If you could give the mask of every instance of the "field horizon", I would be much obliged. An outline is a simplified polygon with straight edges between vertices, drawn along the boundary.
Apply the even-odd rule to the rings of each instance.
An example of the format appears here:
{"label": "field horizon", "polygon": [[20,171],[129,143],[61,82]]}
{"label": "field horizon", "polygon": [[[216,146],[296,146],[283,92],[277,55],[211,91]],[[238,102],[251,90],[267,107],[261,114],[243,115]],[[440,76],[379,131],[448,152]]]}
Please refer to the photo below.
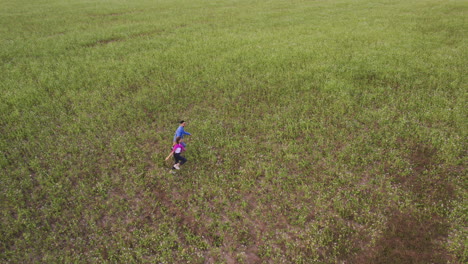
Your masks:
{"label": "field horizon", "polygon": [[[416,263],[466,263],[468,259],[466,151],[467,127],[467,60],[466,1],[335,0],[314,1],[180,0],[67,0],[0,0],[0,186],[1,220],[0,259],[2,263]],[[163,161],[171,150],[173,136],[180,120],[187,120],[187,163],[171,174],[172,161]]]}

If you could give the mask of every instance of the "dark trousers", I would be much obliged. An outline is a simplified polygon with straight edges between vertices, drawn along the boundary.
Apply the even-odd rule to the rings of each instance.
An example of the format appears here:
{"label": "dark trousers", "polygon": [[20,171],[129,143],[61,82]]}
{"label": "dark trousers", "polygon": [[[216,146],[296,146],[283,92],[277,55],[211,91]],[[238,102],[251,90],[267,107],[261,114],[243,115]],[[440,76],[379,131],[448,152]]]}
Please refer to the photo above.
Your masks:
{"label": "dark trousers", "polygon": [[188,160],[179,153],[174,153],[175,164],[176,163],[180,163],[180,165],[182,165]]}

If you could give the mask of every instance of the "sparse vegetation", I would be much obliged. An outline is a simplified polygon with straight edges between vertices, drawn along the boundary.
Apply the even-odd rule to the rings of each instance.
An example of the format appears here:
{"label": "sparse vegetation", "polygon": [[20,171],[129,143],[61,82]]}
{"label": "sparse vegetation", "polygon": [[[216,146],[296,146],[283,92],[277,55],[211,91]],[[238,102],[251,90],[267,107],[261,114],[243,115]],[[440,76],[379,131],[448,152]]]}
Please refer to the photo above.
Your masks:
{"label": "sparse vegetation", "polygon": [[[467,263],[466,101],[466,17],[467,1],[386,1],[302,1],[157,0],[61,1],[0,0],[0,182],[1,226],[0,260],[4,263]],[[176,174],[169,174],[170,164],[164,163],[179,119],[188,120],[187,130],[195,136],[188,142],[186,165]]]}

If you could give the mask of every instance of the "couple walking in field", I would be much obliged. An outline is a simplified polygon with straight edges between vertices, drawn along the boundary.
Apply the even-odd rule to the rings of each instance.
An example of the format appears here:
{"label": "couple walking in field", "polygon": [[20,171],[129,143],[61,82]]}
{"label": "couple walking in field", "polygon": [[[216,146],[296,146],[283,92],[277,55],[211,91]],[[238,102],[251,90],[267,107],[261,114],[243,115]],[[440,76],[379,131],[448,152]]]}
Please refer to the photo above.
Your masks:
{"label": "couple walking in field", "polygon": [[179,126],[176,131],[173,140],[173,145],[172,150],[168,157],[165,159],[168,160],[173,154],[175,162],[172,168],[172,170],[179,170],[181,165],[183,165],[187,160],[186,158],[182,156],[182,154],[185,150],[186,144],[183,140],[184,136],[187,135],[192,135],[188,132],[186,132],[184,128],[185,128],[186,122],[182,120],[182,121],[179,122]]}

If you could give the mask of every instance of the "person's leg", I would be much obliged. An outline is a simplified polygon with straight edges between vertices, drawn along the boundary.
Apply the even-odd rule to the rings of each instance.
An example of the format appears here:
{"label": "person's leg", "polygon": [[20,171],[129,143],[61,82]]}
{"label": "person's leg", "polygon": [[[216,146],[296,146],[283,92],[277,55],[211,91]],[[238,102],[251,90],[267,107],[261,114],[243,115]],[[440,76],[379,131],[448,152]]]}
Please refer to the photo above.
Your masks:
{"label": "person's leg", "polygon": [[182,164],[180,164],[181,160],[181,156],[180,153],[174,153],[174,157],[175,161],[174,168],[176,169],[180,169],[180,167],[178,167]]}
{"label": "person's leg", "polygon": [[180,165],[183,165],[186,161],[187,163],[187,159],[185,157],[181,156],[179,156],[180,161],[179,162]]}
{"label": "person's leg", "polygon": [[176,169],[177,166],[176,166],[178,163],[178,158],[176,153],[174,153],[173,156],[174,160],[174,164],[172,168],[172,169]]}

